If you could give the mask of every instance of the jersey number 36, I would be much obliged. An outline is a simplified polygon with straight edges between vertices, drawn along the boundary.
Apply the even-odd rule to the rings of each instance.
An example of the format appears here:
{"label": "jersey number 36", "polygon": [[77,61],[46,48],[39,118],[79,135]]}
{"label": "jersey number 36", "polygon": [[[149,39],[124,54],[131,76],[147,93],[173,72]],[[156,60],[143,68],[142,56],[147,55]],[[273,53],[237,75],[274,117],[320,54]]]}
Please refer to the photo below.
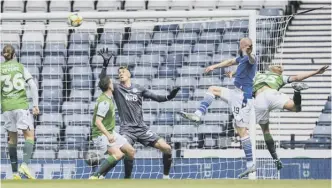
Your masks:
{"label": "jersey number 36", "polygon": [[[1,78],[1,82],[4,82],[4,86],[2,90],[7,93],[10,92],[15,89],[16,90],[20,90],[24,89],[24,82],[23,75],[21,73],[18,73],[13,76],[11,75],[2,75]],[[11,76],[12,78],[11,80]]]}

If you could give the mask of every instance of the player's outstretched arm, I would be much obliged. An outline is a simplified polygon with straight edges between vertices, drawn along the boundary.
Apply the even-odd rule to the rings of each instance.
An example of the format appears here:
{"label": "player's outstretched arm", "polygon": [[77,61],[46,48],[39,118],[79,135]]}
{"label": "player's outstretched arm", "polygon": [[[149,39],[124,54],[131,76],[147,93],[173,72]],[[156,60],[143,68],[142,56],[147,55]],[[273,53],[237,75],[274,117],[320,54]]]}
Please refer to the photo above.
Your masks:
{"label": "player's outstretched arm", "polygon": [[102,70],[99,76],[99,79],[101,79],[105,77],[106,77],[107,73],[107,68],[110,61],[113,56],[113,53],[110,51],[108,51],[108,48],[104,48],[99,51],[98,50],[98,55],[100,55],[103,59],[104,60]]}
{"label": "player's outstretched arm", "polygon": [[177,94],[180,89],[180,87],[176,87],[178,88],[173,89],[170,93],[169,95],[158,95],[153,93],[153,92],[146,90],[144,90],[142,95],[144,96],[142,97],[148,98],[154,101],[161,102],[163,102],[171,100],[176,97]]}
{"label": "player's outstretched arm", "polygon": [[219,68],[227,67],[237,64],[236,59],[237,58],[232,58],[234,59],[230,59],[220,62],[220,63],[209,66],[205,69],[204,73],[207,73],[214,70],[214,69]]}
{"label": "player's outstretched arm", "polygon": [[32,110],[33,115],[38,115],[39,113],[39,109],[38,105],[39,101],[38,90],[36,83],[34,81],[32,76],[26,68],[24,68],[24,78],[26,82],[29,86],[31,92],[33,103],[33,112]]}
{"label": "player's outstretched arm", "polygon": [[290,84],[292,82],[297,82],[301,81],[318,74],[322,74],[327,70],[329,66],[324,66],[315,71],[311,71],[298,74],[299,75],[291,76],[290,75],[289,80]]}

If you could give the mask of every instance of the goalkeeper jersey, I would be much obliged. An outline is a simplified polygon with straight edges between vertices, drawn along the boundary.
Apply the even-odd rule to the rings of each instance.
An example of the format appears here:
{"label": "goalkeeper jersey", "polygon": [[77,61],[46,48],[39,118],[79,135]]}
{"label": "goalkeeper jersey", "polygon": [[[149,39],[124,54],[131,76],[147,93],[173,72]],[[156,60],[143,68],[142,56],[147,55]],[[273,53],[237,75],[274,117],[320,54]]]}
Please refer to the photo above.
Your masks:
{"label": "goalkeeper jersey", "polygon": [[28,80],[32,79],[32,77],[30,73],[26,70],[22,64],[14,60],[10,60],[12,61],[8,61],[1,63],[0,67],[1,73],[1,108],[2,112],[15,110],[20,109],[28,109],[29,105],[26,93],[25,84]]}
{"label": "goalkeeper jersey", "polygon": [[104,134],[100,131],[95,122],[96,121],[96,117],[98,116],[103,118],[102,122],[105,128],[108,132],[112,133],[115,127],[115,107],[112,98],[107,96],[107,95],[103,93],[98,97],[94,110],[92,126],[92,138],[95,138]]}
{"label": "goalkeeper jersey", "polygon": [[265,86],[267,86],[271,88],[272,89],[278,90],[284,86],[285,84],[289,83],[289,76],[285,76],[281,75],[268,71],[264,73],[257,73],[254,80],[254,93],[258,90]]}

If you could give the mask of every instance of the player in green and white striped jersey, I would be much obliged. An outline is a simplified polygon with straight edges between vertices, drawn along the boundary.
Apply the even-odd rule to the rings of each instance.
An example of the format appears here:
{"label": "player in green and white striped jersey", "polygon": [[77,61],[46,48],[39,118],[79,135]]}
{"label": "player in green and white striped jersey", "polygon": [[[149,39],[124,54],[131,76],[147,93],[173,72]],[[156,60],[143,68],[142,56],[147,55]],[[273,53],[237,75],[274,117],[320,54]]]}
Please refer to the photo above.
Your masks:
{"label": "player in green and white striped jersey", "polygon": [[[299,82],[304,80],[317,74],[323,74],[328,67],[329,66],[324,66],[317,70],[308,72],[301,73],[295,76],[286,76],[282,75],[283,71],[283,67],[280,65],[269,65],[269,70],[264,73],[260,73],[256,74],[254,82],[254,86],[255,104],[256,122],[259,123],[262,129],[267,147],[271,155],[275,162],[277,170],[280,170],[283,166],[276,152],[275,147],[274,141],[270,133],[269,128],[269,113],[274,110],[279,109],[281,110],[284,109],[295,112],[301,112],[301,95],[300,91],[303,90],[308,89],[307,85],[303,83],[294,83],[292,82]],[[293,99],[290,99],[286,94],[279,92],[279,91],[285,84],[293,83],[292,85],[294,92]]]}
{"label": "player in green and white striped jersey", "polygon": [[[15,50],[12,45],[7,45],[3,48],[2,55],[5,59],[5,61],[1,63],[0,67],[1,73],[1,104],[2,118],[4,119],[5,123],[4,127],[8,132],[9,137],[8,148],[13,174],[13,179],[21,179],[20,173],[30,179],[36,179],[31,173],[27,165],[32,155],[34,142],[34,130],[33,119],[29,111],[29,105],[26,93],[25,82],[30,86],[33,100],[33,115],[39,115],[38,100],[38,89],[31,75],[23,65],[14,59],[15,54]],[[23,162],[18,170],[17,147],[17,131],[18,129],[22,130],[25,138],[25,142],[23,150]]]}

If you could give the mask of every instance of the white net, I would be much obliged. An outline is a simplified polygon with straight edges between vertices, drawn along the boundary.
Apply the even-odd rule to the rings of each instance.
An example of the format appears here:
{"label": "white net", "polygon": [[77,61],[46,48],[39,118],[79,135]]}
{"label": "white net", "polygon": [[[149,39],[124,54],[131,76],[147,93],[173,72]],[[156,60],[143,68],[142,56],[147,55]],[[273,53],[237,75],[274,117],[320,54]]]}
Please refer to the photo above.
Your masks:
{"label": "white net", "polygon": [[[245,170],[246,165],[239,138],[234,130],[232,117],[227,103],[218,99],[213,102],[203,120],[203,125],[197,126],[176,114],[181,110],[191,112],[195,111],[209,86],[221,86],[234,89],[233,80],[225,76],[226,71],[233,70],[237,67],[216,70],[209,74],[203,75],[204,67],[237,56],[239,39],[249,36],[249,18],[203,20],[162,23],[158,22],[135,22],[131,24],[108,22],[103,26],[99,26],[94,22],[86,22],[78,28],[68,28],[64,22],[51,22],[47,25],[43,22],[26,22],[22,25],[18,22],[2,22],[1,33],[1,50],[4,44],[12,44],[16,49],[17,58],[33,75],[39,87],[41,115],[35,121],[35,148],[30,167],[38,179],[88,178],[93,170],[85,162],[87,151],[97,151],[90,139],[91,120],[95,101],[101,92],[97,88],[98,78],[103,61],[96,51],[106,47],[115,54],[107,71],[116,80],[118,67],[122,65],[129,65],[133,78],[133,82],[142,85],[158,94],[166,94],[175,86],[180,86],[181,90],[174,100],[162,104],[148,100],[143,101],[144,120],[151,130],[161,136],[172,146],[173,162],[170,177],[175,178],[236,178],[238,174]],[[256,49],[261,71],[274,59],[274,54],[278,48],[289,21],[288,17],[257,18],[256,39]],[[132,178],[161,178],[163,173],[162,154],[158,150],[136,143],[135,147],[137,151]],[[257,156],[258,178],[277,178],[277,173],[269,155],[265,155],[264,160]],[[7,135],[2,129],[1,142],[2,178],[11,178],[11,170],[6,148]],[[123,178],[123,163],[119,163],[115,169],[108,173],[107,178]],[[257,134],[257,150],[267,150],[261,134]],[[20,133],[19,142],[19,159],[22,159],[22,147],[25,141]],[[117,132],[120,119],[117,117]]]}

